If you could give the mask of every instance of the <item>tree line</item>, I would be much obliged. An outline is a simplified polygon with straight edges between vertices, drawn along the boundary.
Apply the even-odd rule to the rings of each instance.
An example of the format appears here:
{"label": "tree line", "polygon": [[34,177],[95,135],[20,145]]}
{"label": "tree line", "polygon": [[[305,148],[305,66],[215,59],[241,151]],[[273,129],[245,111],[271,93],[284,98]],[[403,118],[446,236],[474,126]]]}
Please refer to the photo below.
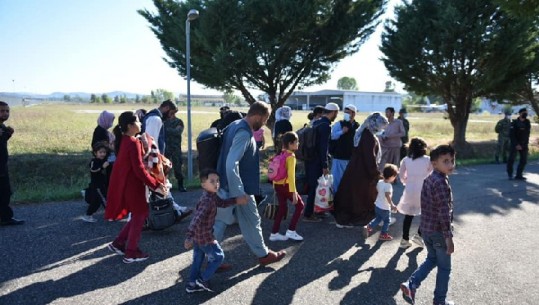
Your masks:
{"label": "tree line", "polygon": [[[167,56],[164,60],[182,76],[186,75],[185,22],[188,10],[197,9],[201,17],[191,22],[191,75],[194,80],[210,88],[221,90],[238,90],[249,104],[255,101],[248,89],[257,89],[265,92],[274,110],[283,105],[293,91],[312,85],[325,83],[330,77],[333,69],[340,60],[356,52],[383,21],[383,30],[381,48],[384,63],[391,77],[405,85],[405,90],[423,96],[438,96],[447,106],[449,119],[454,129],[453,143],[460,152],[467,150],[466,127],[474,100],[479,97],[487,97],[501,101],[527,102],[539,113],[537,94],[534,88],[539,82],[539,17],[537,0],[416,0],[404,1],[395,8],[395,18],[381,21],[387,5],[387,0],[300,0],[296,1],[282,0],[188,0],[179,2],[174,0],[153,0],[157,11],[139,10],[160,42]],[[346,88],[357,88],[357,84],[347,83]],[[390,82],[385,89],[395,89]]]}

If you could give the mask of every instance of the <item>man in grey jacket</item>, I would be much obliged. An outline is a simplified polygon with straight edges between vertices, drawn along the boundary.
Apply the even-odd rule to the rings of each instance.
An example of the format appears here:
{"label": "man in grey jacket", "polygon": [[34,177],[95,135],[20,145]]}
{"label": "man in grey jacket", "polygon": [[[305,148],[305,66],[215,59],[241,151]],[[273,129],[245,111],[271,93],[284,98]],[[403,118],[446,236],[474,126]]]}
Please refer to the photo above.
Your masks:
{"label": "man in grey jacket", "polygon": [[261,220],[255,200],[254,195],[259,193],[260,183],[259,157],[252,131],[258,130],[267,122],[271,110],[268,104],[261,102],[255,102],[251,106],[245,118],[237,120],[229,125],[224,134],[222,145],[217,167],[220,177],[220,189],[219,196],[224,199],[248,196],[248,201],[246,205],[239,205],[218,209],[214,227],[214,235],[218,241],[222,241],[226,227],[237,220],[243,236],[251,250],[259,259],[260,265],[267,265],[279,261],[286,255],[285,251],[276,252],[268,249],[263,238],[261,226]]}

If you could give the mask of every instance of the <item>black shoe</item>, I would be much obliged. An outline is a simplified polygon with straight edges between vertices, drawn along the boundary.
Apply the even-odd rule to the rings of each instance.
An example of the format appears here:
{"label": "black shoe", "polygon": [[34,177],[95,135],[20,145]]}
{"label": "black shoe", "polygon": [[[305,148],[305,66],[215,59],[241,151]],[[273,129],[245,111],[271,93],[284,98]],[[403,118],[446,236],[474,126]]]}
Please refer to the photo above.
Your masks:
{"label": "black shoe", "polygon": [[181,192],[187,192],[187,189],[183,186],[179,186],[178,190]]}
{"label": "black shoe", "polygon": [[521,176],[515,176],[515,178],[513,179],[518,180],[523,180],[523,181],[527,180],[525,177]]}
{"label": "black shoe", "polygon": [[4,226],[13,225],[21,225],[25,223],[25,221],[23,220],[16,219],[14,218],[8,219],[10,220],[0,222],[0,225]]}

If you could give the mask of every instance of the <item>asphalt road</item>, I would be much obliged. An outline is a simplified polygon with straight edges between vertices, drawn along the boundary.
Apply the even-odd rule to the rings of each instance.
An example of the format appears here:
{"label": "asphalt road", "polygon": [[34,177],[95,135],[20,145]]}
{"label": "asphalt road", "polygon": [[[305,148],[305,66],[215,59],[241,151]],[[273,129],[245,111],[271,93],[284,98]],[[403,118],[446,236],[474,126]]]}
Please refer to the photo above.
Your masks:
{"label": "asphalt road", "polygon": [[[106,247],[124,224],[100,221],[94,224],[84,223],[77,218],[85,212],[86,204],[82,201],[18,205],[14,207],[16,216],[28,220],[24,226],[0,227],[0,305],[33,304],[180,304],[357,304],[380,305],[405,304],[398,287],[425,258],[426,251],[415,247],[404,250],[398,248],[403,216],[397,215],[397,222],[389,231],[397,238],[389,242],[378,242],[376,234],[365,241],[361,236],[361,228],[337,229],[332,218],[320,223],[299,223],[297,231],[305,237],[305,242],[267,242],[274,249],[286,249],[288,254],[285,260],[265,268],[258,267],[256,259],[242,239],[237,225],[229,227],[223,247],[228,260],[235,268],[229,272],[216,275],[211,282],[215,293],[186,294],[183,280],[188,276],[192,253],[183,249],[182,243],[188,220],[164,231],[143,233],[141,248],[152,255],[146,262],[124,265],[120,256],[110,254]],[[539,305],[539,287],[537,272],[539,265],[538,221],[539,217],[539,162],[533,161],[527,168],[527,182],[507,180],[503,165],[484,165],[458,168],[457,173],[450,178],[455,202],[455,246],[449,296],[457,304]],[[432,304],[435,276],[433,272],[418,291],[416,304]],[[186,206],[194,206],[201,191],[175,194],[176,199]],[[271,222],[263,220],[263,229],[267,241]],[[394,201],[400,197],[402,186],[395,186]],[[412,233],[416,230],[419,220],[415,218]]]}

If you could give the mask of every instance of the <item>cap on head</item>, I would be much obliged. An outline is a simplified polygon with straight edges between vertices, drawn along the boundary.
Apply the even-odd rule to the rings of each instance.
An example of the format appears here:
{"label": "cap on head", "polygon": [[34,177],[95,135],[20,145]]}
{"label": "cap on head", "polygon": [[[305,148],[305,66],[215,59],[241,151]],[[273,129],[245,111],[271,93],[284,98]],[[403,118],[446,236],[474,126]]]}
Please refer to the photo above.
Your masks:
{"label": "cap on head", "polygon": [[518,112],[519,114],[525,112],[527,112],[527,108],[521,108]]}
{"label": "cap on head", "polygon": [[402,107],[404,108],[402,108],[399,110],[399,114],[406,114],[407,112],[406,108]]}
{"label": "cap on head", "polygon": [[339,111],[340,109],[338,105],[335,103],[331,102],[327,104],[326,104],[324,108],[327,111]]}
{"label": "cap on head", "polygon": [[353,104],[349,104],[345,106],[345,110],[347,109],[355,113],[357,112],[357,110],[356,106],[352,105]]}

